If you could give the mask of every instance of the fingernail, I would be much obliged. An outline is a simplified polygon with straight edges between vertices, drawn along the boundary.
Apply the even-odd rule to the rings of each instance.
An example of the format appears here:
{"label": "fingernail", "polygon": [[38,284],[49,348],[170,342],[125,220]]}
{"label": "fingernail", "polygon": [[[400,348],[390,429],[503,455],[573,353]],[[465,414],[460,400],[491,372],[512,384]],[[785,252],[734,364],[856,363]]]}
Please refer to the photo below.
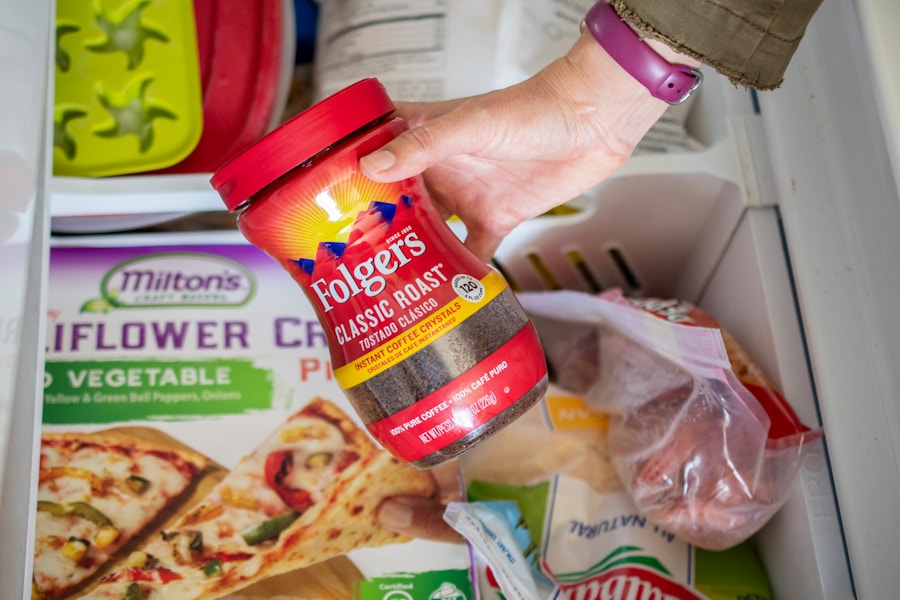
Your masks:
{"label": "fingernail", "polygon": [[394,501],[389,500],[383,503],[378,512],[378,520],[386,527],[393,529],[405,529],[409,527],[413,524],[413,510],[410,506]]}
{"label": "fingernail", "polygon": [[372,172],[381,172],[389,169],[396,163],[396,157],[391,151],[382,150],[369,155],[361,159],[361,163],[365,164],[368,170]]}

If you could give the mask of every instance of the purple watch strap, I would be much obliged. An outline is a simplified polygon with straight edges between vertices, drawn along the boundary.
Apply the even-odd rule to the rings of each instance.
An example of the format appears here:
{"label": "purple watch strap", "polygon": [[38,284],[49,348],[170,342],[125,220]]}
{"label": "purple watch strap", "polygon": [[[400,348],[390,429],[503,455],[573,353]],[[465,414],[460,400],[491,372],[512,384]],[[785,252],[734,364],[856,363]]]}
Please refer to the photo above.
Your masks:
{"label": "purple watch strap", "polygon": [[645,43],[605,0],[599,0],[588,12],[585,18],[585,25],[597,41],[620,66],[650,91],[651,95],[670,104],[678,104],[686,100],[702,83],[702,74],[697,70],[685,65],[673,65],[664,59]]}

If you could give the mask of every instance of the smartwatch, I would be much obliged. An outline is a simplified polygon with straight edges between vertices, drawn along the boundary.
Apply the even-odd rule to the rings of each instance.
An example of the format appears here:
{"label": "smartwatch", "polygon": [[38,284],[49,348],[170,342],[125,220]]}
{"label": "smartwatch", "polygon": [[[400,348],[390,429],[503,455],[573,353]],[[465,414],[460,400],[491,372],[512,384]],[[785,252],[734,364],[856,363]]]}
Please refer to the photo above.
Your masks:
{"label": "smartwatch", "polygon": [[603,49],[627,72],[636,80],[649,90],[651,95],[670,104],[680,104],[689,98],[701,85],[703,77],[700,71],[687,65],[673,64],[662,57],[641,39],[638,35],[615,11],[605,0],[599,0],[588,12],[583,23]]}

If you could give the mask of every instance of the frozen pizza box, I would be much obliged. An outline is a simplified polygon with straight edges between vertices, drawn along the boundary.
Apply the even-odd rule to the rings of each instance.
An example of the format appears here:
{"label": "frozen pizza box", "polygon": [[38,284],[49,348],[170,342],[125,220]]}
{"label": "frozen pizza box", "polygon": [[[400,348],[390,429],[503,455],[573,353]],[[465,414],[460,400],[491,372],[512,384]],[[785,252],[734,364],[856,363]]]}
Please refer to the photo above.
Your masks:
{"label": "frozen pizza box", "polygon": [[39,598],[301,598],[473,599],[470,550],[464,545],[403,538],[377,527],[373,510],[386,495],[432,493],[431,475],[398,462],[374,443],[333,378],[324,332],[303,292],[273,260],[247,242],[235,231],[181,234],[108,236],[54,239],[50,256],[41,452],[35,532],[34,593]]}

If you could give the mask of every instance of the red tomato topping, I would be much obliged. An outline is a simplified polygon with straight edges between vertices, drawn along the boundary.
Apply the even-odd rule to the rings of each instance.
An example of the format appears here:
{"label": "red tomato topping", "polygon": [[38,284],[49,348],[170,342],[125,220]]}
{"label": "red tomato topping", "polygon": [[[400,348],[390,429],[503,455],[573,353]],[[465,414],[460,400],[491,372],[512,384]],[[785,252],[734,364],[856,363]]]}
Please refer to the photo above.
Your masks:
{"label": "red tomato topping", "polygon": [[306,490],[291,488],[286,485],[285,481],[294,468],[293,450],[286,450],[269,454],[265,462],[265,475],[267,482],[286,504],[294,510],[301,513],[308,509],[312,502],[312,498]]}
{"label": "red tomato topping", "polygon": [[151,568],[129,567],[123,570],[118,571],[103,579],[103,581],[108,582],[126,581],[129,582],[138,582],[167,583],[176,580],[182,579],[181,575],[165,568]]}

